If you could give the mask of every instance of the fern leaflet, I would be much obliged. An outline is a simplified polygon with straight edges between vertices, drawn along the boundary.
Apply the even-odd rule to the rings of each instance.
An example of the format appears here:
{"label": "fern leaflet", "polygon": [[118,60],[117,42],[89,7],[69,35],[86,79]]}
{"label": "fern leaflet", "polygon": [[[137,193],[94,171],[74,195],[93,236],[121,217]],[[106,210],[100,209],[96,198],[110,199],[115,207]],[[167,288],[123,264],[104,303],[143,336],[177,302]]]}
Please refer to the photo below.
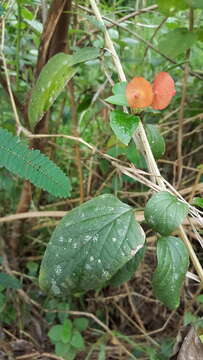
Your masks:
{"label": "fern leaflet", "polygon": [[70,195],[71,186],[69,179],[58,166],[54,163],[46,156],[38,150],[31,150],[24,144],[21,141],[18,136],[14,136],[5,129],[0,128],[0,167],[3,166],[15,174],[23,178],[28,180],[36,186],[41,188],[56,196],[62,197],[66,197]]}

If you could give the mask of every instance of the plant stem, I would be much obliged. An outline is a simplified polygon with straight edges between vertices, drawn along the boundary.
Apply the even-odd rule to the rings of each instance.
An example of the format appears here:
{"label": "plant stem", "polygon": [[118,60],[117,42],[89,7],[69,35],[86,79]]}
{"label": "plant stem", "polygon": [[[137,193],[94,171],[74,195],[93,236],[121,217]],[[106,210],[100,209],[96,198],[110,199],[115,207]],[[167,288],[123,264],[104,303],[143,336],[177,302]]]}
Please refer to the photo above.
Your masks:
{"label": "plant stem", "polygon": [[[156,178],[157,183],[158,183],[162,190],[167,190],[165,185],[164,180],[161,175],[153,155],[142,123],[140,122],[137,130],[134,136],[138,137],[138,141],[140,141],[150,171]],[[118,75],[121,81],[126,81],[126,77],[119,59],[105,25],[99,10],[96,4],[95,0],[90,0],[90,4],[98,21],[102,24],[104,31],[106,46],[110,51],[112,55],[114,63],[118,73]],[[201,265],[192,247],[183,227],[180,225],[179,229],[182,239],[184,243],[187,248],[189,254],[196,271],[197,272],[202,283],[203,283],[203,270]]]}

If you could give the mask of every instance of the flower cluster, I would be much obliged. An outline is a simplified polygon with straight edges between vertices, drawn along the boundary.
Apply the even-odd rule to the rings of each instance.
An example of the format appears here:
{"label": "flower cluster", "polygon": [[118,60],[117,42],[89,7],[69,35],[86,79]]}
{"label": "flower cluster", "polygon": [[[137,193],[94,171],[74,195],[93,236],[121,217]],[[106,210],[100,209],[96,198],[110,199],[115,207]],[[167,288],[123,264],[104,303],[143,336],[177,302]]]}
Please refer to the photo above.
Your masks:
{"label": "flower cluster", "polygon": [[132,108],[142,108],[150,106],[156,110],[161,110],[167,107],[171,101],[172,97],[174,96],[176,92],[174,84],[174,81],[170,75],[166,72],[159,72],[155,77],[154,81],[152,85],[146,80],[142,77],[135,77],[127,84],[126,89],[126,96],[128,104]]}

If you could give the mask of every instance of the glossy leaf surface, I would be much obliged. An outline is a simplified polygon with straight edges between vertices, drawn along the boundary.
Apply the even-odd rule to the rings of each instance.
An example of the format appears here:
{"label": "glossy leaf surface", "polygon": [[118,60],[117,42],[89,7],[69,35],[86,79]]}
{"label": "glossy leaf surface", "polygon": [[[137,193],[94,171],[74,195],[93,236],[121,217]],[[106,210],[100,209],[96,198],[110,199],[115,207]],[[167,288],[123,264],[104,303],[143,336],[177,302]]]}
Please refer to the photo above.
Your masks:
{"label": "glossy leaf surface", "polygon": [[61,221],[53,233],[50,241],[47,247],[41,267],[40,276],[40,284],[41,288],[55,295],[84,292],[90,289],[96,289],[104,286],[111,277],[134,256],[139,249],[143,247],[145,235],[140,225],[136,222],[133,209],[129,206],[123,203],[113,196],[105,194],[93,199],[78,207],[69,212]]}
{"label": "glossy leaf surface", "polygon": [[43,68],[38,78],[35,86],[33,90],[28,109],[28,114],[31,126],[33,129],[36,124],[42,117],[45,112],[49,109],[54,102],[57,97],[63,89],[69,80],[73,77],[76,72],[76,68],[73,66],[79,63],[87,61],[93,59],[99,55],[99,49],[93,48],[84,48],[78,50],[72,55],[68,55],[64,53],[59,53],[53,56],[47,63]]}
{"label": "glossy leaf surface", "polygon": [[124,106],[128,106],[128,104],[126,96],[121,94],[118,94],[111,96],[105,99],[105,101],[109,102],[110,103],[116,105]]}
{"label": "glossy leaf surface", "polygon": [[166,305],[169,309],[175,309],[179,306],[180,298],[180,290],[182,286],[189,263],[189,259],[188,255],[187,250],[181,239],[174,237],[170,236],[158,239],[157,244],[157,262],[158,262],[156,270],[153,276],[153,280],[152,281],[154,292],[157,298]]}
{"label": "glossy leaf surface", "polygon": [[115,134],[120,141],[126,145],[129,143],[139,123],[140,119],[138,116],[128,114],[118,110],[116,111],[112,111],[110,114],[110,125]]}
{"label": "glossy leaf surface", "polygon": [[177,198],[166,191],[162,191],[153,195],[147,203],[144,211],[144,215],[147,222],[152,228],[158,232],[163,235],[168,235],[180,225],[188,212],[188,205],[178,200]]}
{"label": "glossy leaf surface", "polygon": [[110,283],[112,286],[117,287],[121,285],[121,284],[130,280],[137,269],[140,263],[143,259],[144,255],[144,246],[143,248],[139,250],[135,256],[128,262],[111,278]]}
{"label": "glossy leaf surface", "polygon": [[163,137],[160,133],[158,129],[155,125],[151,124],[146,124],[145,127],[148,140],[153,154],[156,160],[157,159],[158,159],[163,156],[163,155],[165,151],[165,142]]}

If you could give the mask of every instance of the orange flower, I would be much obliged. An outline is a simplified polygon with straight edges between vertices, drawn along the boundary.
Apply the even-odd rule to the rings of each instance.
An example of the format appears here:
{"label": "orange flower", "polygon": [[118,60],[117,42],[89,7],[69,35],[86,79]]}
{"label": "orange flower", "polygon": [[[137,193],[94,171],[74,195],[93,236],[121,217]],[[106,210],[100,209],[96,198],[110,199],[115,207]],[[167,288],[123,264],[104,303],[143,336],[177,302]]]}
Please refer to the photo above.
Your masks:
{"label": "orange flower", "polygon": [[156,76],[154,80],[153,87],[153,91],[154,95],[153,100],[151,105],[152,107],[153,108],[157,110],[161,110],[167,107],[169,104],[172,98],[175,94],[176,93],[174,83],[174,81],[170,75],[166,72],[161,72],[156,75]]}
{"label": "orange flower", "polygon": [[151,84],[146,80],[142,77],[135,77],[127,84],[126,89],[126,95],[127,101],[130,107],[133,108],[143,108],[148,106],[151,105],[153,98],[153,93]]}

